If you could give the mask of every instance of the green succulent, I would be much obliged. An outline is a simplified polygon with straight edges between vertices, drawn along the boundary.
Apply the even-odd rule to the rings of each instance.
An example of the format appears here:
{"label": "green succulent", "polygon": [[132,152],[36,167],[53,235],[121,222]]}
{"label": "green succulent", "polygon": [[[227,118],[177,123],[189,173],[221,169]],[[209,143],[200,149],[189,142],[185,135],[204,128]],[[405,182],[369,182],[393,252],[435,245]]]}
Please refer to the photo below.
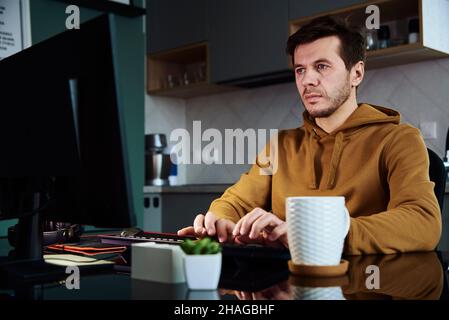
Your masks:
{"label": "green succulent", "polygon": [[210,237],[206,237],[198,240],[193,240],[187,239],[182,242],[181,245],[182,250],[187,254],[200,255],[211,254],[215,254],[221,252],[221,248],[218,242],[209,238]]}

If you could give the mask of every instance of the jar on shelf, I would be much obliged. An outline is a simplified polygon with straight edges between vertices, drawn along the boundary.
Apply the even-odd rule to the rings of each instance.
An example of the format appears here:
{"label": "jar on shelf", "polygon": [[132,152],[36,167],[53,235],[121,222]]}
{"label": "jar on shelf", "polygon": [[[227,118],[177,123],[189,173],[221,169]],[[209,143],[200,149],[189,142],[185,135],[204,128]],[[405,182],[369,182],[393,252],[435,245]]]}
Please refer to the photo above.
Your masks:
{"label": "jar on shelf", "polygon": [[379,49],[384,49],[389,47],[390,45],[390,30],[389,26],[385,25],[383,25],[377,30],[378,40],[378,45]]}
{"label": "jar on shelf", "polygon": [[417,43],[419,40],[419,20],[418,18],[414,18],[410,20],[409,21],[408,28],[409,32],[408,41],[410,43]]}

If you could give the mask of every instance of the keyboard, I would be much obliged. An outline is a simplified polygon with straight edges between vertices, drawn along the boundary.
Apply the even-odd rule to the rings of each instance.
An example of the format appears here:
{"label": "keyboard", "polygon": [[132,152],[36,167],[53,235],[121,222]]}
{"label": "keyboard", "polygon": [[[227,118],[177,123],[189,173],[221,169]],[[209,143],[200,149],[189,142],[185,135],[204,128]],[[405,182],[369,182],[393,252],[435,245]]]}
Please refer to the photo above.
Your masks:
{"label": "keyboard", "polygon": [[[277,260],[286,261],[290,259],[290,251],[286,248],[276,248],[254,245],[240,245],[226,243],[221,244],[223,257],[230,257],[242,259],[250,259]],[[179,245],[186,239],[196,240],[196,237],[186,236],[178,236],[177,234],[167,233],[145,232],[141,231],[133,234],[124,234],[98,235],[102,243],[129,246],[133,243],[153,242],[166,244]]]}
{"label": "keyboard", "polygon": [[146,242],[152,242],[169,244],[178,245],[182,243],[186,239],[196,240],[196,238],[188,236],[179,236],[175,234],[167,233],[140,232],[134,235],[113,234],[109,235],[101,235],[97,236],[101,239],[101,243],[112,244],[129,246],[133,243]]}

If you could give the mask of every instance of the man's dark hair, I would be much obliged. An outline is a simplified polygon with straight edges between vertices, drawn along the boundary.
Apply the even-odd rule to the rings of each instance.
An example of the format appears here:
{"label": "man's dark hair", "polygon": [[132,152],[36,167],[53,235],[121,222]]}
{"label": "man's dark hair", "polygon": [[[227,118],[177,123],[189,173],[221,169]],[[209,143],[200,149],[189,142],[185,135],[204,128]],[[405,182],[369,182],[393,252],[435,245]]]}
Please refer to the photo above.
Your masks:
{"label": "man's dark hair", "polygon": [[346,21],[338,18],[327,16],[314,19],[310,22],[302,27],[288,38],[286,52],[292,56],[292,61],[294,65],[294,54],[295,50],[298,45],[310,43],[321,38],[331,36],[337,36],[340,40],[340,56],[344,62],[347,70],[349,70],[359,61],[365,62],[366,59],[365,38],[359,28],[352,26]]}

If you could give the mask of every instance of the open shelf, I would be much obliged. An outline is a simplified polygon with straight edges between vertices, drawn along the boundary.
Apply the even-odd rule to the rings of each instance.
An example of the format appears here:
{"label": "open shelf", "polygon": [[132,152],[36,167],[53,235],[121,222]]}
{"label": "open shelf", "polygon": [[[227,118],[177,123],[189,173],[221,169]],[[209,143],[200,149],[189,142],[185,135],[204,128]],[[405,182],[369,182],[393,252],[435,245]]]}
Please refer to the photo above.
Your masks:
{"label": "open shelf", "polygon": [[426,47],[419,43],[415,43],[411,44],[406,44],[383,49],[368,51],[367,54],[366,70],[391,66],[400,65],[418,62],[435,59],[448,57],[448,54]]}
{"label": "open shelf", "polygon": [[210,83],[209,68],[209,51],[207,43],[200,43],[167,51],[160,53],[148,55],[147,60],[148,75],[147,90],[150,95],[155,95],[168,96],[182,98],[188,98],[227,91],[232,89],[226,87],[213,84]]}
{"label": "open shelf", "polygon": [[419,0],[375,0],[335,10],[326,12],[291,21],[289,26],[290,34],[295,32],[303,25],[318,17],[329,15],[349,20],[353,25],[365,25],[365,21],[368,16],[365,12],[366,8],[370,5],[377,5],[380,10],[380,14],[381,24],[391,21],[398,20],[402,20],[408,17],[419,16]]}
{"label": "open shelf", "polygon": [[[445,43],[449,41],[448,35],[443,33],[443,26],[437,24],[443,21],[448,21],[449,13],[444,11],[448,4],[445,0],[375,0],[355,5],[337,10],[326,12],[289,22],[290,35],[294,33],[303,25],[309,22],[315,18],[328,15],[348,20],[351,24],[365,28],[365,21],[370,14],[365,12],[366,8],[370,5],[375,5],[379,7],[380,17],[380,25],[388,25],[391,31],[392,41],[388,48],[367,50],[367,56],[366,69],[372,69],[411,63],[440,58],[449,57],[449,52],[448,45]],[[408,43],[408,21],[414,18],[419,19],[419,27],[420,31],[417,43]]]}
{"label": "open shelf", "polygon": [[221,93],[229,91],[234,91],[238,88],[233,87],[229,87],[202,82],[202,83],[191,84],[191,85],[165,89],[147,91],[151,95],[164,96],[178,98],[184,98],[184,99],[208,95]]}

